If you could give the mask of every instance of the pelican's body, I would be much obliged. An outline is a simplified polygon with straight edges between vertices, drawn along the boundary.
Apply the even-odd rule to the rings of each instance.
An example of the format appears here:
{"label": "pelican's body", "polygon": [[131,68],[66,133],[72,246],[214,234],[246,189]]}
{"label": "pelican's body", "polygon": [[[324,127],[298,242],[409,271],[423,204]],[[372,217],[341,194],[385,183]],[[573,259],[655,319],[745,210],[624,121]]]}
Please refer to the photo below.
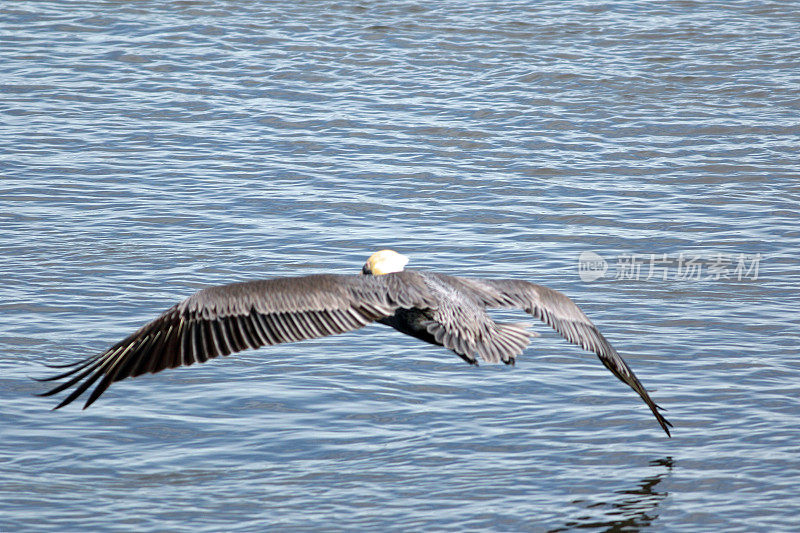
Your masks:
{"label": "pelican's body", "polygon": [[207,288],[192,295],[105,352],[69,366],[70,370],[47,380],[71,378],[44,395],[54,394],[77,384],[77,388],[56,407],[61,407],[73,401],[100,378],[84,407],[89,407],[114,381],[198,362],[250,348],[320,337],[354,330],[376,321],[424,341],[450,349],[472,365],[479,361],[512,363],[527,346],[533,334],[522,325],[496,323],[487,313],[486,308],[520,308],[549,324],[569,341],[594,352],[608,369],[640,395],[668,435],[670,426],[631,369],[579,308],[567,297],[558,291],[520,280],[493,280],[464,278],[404,269],[408,258],[389,250],[383,250],[372,255],[362,269],[362,275],[317,275],[246,282]]}

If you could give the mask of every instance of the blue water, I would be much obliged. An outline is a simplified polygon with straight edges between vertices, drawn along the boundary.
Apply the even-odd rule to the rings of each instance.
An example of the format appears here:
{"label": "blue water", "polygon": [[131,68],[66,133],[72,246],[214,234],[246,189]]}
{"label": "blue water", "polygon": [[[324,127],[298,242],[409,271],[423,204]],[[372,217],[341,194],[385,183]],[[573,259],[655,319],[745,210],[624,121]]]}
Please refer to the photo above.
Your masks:
{"label": "blue water", "polygon": [[[798,309],[800,224],[800,13],[795,2],[374,2],[4,2],[0,9],[0,531],[503,531],[796,531],[800,476],[800,374]],[[199,288],[233,281],[321,272],[357,273],[369,253],[386,246],[411,256],[409,267],[477,277],[511,277],[535,281],[570,294],[625,357],[676,426],[668,440],[641,401],[590,354],[568,344],[545,326],[515,367],[465,364],[453,354],[377,325],[346,335],[250,351],[202,365],[118,382],[90,409],[51,410],[58,398],[39,398],[48,364],[64,364],[99,352]],[[608,269],[600,279],[582,280],[578,257],[589,251],[603,259]],[[518,321],[525,316],[502,312],[496,317]]]}

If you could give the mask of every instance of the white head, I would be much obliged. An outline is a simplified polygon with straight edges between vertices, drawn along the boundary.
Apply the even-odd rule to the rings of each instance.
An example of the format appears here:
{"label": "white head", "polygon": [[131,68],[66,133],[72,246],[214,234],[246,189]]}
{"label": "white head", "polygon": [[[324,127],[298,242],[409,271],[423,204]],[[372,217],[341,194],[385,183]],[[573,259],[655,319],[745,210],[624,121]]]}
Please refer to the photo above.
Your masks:
{"label": "white head", "polygon": [[392,250],[381,250],[371,255],[361,270],[363,274],[379,275],[402,271],[409,260],[406,256],[400,254]]}

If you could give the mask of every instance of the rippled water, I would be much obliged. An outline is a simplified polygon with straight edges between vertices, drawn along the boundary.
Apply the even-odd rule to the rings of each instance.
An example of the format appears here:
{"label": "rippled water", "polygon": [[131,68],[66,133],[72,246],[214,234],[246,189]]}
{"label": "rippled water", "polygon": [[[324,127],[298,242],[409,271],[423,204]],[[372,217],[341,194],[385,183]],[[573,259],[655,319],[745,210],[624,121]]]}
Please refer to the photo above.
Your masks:
{"label": "rippled water", "polygon": [[[0,147],[0,531],[108,530],[112,531],[415,530],[560,531],[581,528],[600,530],[794,530],[800,505],[798,266],[800,178],[800,13],[795,2],[403,2],[210,2],[8,2],[1,4]],[[530,279],[571,294],[627,359],[676,425],[668,440],[637,397],[587,354],[545,328],[516,366],[467,366],[454,355],[376,325],[348,335],[247,352],[221,361],[116,383],[92,409],[50,410],[58,400],[33,396],[46,388],[28,378],[49,375],[42,363],[61,364],[98,352],[198,288],[232,281],[313,272],[357,272],[369,252],[388,246],[412,256],[412,267],[462,275]],[[577,260],[585,251],[597,254],[609,268],[599,280],[582,281]]]}

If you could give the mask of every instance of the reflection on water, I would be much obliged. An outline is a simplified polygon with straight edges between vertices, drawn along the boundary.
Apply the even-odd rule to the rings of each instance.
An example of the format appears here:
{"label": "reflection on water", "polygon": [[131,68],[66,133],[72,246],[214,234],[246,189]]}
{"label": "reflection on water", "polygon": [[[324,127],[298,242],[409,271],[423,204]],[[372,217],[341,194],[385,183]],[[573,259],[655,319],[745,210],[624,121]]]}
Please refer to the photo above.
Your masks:
{"label": "reflection on water", "polygon": [[[674,463],[672,457],[668,456],[662,459],[651,461],[650,466],[659,467],[660,473],[644,478],[635,489],[616,491],[607,498],[580,499],[572,501],[572,504],[585,507],[590,514],[566,522],[565,527],[549,530],[553,533],[577,528],[582,529],[595,529],[608,532],[635,531],[648,526],[658,518],[658,506],[668,496],[667,492],[654,490],[664,477],[670,474]],[[602,511],[602,516],[597,517],[596,511]]]}

